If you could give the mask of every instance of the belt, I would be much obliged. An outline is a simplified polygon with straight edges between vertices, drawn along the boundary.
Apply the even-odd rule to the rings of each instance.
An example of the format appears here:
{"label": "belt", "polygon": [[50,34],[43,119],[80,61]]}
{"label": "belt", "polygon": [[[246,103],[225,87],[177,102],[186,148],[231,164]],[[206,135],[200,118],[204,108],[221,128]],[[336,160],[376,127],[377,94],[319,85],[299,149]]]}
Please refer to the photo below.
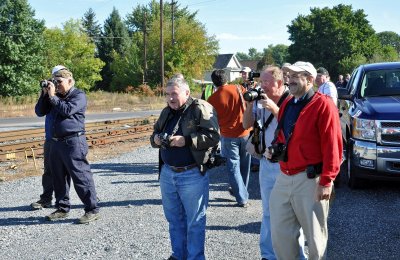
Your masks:
{"label": "belt", "polygon": [[52,140],[55,141],[64,141],[74,137],[78,137],[85,134],[85,132],[78,132],[67,136],[61,137],[52,137]]}
{"label": "belt", "polygon": [[191,169],[198,166],[196,165],[198,164],[192,164],[190,165],[181,167],[169,166],[171,170],[172,170],[177,173],[180,173]]}

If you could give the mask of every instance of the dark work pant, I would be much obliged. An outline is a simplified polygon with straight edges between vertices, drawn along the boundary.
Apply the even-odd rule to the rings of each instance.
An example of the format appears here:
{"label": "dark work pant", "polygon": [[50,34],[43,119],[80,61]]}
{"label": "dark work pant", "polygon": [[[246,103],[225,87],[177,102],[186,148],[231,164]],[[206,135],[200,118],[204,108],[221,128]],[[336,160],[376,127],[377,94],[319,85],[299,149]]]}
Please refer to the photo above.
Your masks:
{"label": "dark work pant", "polygon": [[40,195],[40,199],[46,201],[50,201],[52,200],[53,188],[53,178],[52,176],[49,162],[50,162],[49,156],[50,150],[51,140],[46,140],[44,143],[44,172],[42,176],[42,181],[43,193],[44,194]]}
{"label": "dark work pant", "polygon": [[72,179],[76,193],[85,206],[84,210],[87,212],[97,213],[99,209],[97,203],[97,199],[94,182],[89,163],[86,158],[88,151],[88,146],[86,141],[86,137],[83,135],[78,137],[74,137],[63,141],[52,141],[50,152],[50,160],[51,170],[53,174],[53,179],[56,202],[56,208],[61,209],[67,212],[70,210],[69,192]]}

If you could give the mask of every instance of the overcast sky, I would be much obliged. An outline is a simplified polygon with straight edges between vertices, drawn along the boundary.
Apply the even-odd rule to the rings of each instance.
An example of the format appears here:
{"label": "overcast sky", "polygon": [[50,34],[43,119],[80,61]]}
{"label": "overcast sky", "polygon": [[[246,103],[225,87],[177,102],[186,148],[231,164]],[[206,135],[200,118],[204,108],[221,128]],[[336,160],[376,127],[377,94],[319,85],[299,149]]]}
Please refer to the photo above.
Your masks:
{"label": "overcast sky", "polygon": [[[311,7],[332,7],[339,4],[352,4],[353,10],[362,9],[376,32],[387,31],[393,31],[400,34],[400,0],[355,0],[351,1],[299,0],[252,0],[248,1],[238,0],[176,0],[181,7],[188,6],[190,11],[198,11],[197,18],[206,28],[208,35],[215,35],[219,41],[219,54],[242,52],[247,53],[249,48],[255,47],[260,52],[269,45],[283,44],[290,45],[288,38],[287,25],[299,15],[309,15]],[[27,0],[36,13],[36,18],[46,20],[46,27],[62,27],[63,23],[71,18],[78,19],[91,7],[94,11],[97,19],[101,25],[108,18],[114,6],[123,18],[138,4],[148,4],[150,0],[64,0]]]}

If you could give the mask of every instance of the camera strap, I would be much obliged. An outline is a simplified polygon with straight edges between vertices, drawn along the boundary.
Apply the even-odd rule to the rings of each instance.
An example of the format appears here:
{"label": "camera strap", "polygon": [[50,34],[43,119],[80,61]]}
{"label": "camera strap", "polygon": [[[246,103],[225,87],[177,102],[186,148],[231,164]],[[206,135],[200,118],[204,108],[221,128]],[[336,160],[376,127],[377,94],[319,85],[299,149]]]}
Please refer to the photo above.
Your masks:
{"label": "camera strap", "polygon": [[[272,121],[274,117],[274,114],[273,116],[272,112],[263,125],[261,129],[261,130],[265,135],[265,130],[267,129],[269,125]],[[266,147],[265,139],[264,135],[261,141],[262,143],[261,151],[259,151],[259,147],[255,145],[255,151],[259,154],[264,154]],[[289,95],[289,91],[287,90],[285,90],[285,91],[278,101],[277,106],[280,107],[283,102]]]}
{"label": "camera strap", "polygon": [[[313,98],[315,93],[313,89],[310,89],[308,93],[306,94],[305,99],[302,100],[300,109],[289,132],[285,145],[288,146],[288,144],[290,140],[292,135],[297,121],[300,114],[303,109]],[[283,127],[283,123],[285,120],[285,118],[288,106],[292,105],[289,103],[285,106],[283,113],[282,114],[281,120],[279,120],[277,128],[275,131],[275,134],[274,139],[271,143],[275,143],[278,137],[279,132],[281,131]],[[288,101],[291,102],[292,102],[294,98]]]}

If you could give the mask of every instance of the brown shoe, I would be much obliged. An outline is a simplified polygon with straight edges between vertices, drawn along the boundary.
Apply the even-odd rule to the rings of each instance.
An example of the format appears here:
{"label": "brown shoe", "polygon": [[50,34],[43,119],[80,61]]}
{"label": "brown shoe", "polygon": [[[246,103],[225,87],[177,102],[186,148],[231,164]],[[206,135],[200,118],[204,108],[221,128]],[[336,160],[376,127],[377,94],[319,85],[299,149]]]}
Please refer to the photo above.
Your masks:
{"label": "brown shoe", "polygon": [[51,208],[52,206],[52,205],[51,201],[47,201],[40,199],[39,201],[35,202],[30,205],[32,209],[38,209],[47,208]]}
{"label": "brown shoe", "polygon": [[78,221],[79,224],[85,224],[99,219],[100,218],[100,214],[98,213],[94,213],[86,212]]}
{"label": "brown shoe", "polygon": [[46,215],[46,220],[51,221],[52,221],[65,218],[68,216],[68,212],[66,212],[60,209],[59,209],[55,211],[54,212],[47,216]]}

